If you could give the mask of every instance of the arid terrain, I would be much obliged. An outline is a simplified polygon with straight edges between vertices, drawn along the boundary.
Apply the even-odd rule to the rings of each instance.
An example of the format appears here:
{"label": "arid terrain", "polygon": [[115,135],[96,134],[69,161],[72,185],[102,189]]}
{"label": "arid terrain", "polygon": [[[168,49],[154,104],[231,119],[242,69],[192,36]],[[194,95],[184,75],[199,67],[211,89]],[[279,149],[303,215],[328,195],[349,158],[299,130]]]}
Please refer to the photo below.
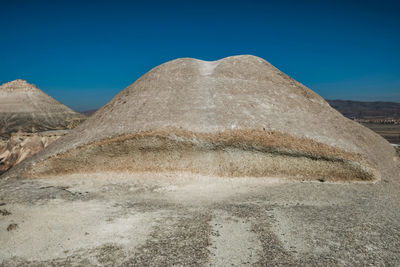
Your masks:
{"label": "arid terrain", "polygon": [[67,131],[74,128],[87,118],[83,115],[74,111],[43,92],[35,85],[31,84],[24,80],[20,79],[0,85],[0,175],[18,163],[38,152],[60,137],[66,134]]}
{"label": "arid terrain", "polygon": [[190,58],[176,59],[154,68],[124,90],[84,122],[42,150],[7,171],[0,180],[0,265],[9,266],[390,266],[398,266],[400,259],[400,160],[393,146],[378,134],[334,110],[322,97],[280,71],[263,59],[245,54],[210,62]]}
{"label": "arid terrain", "polygon": [[392,124],[372,123],[362,123],[362,125],[369,128],[377,133],[381,135],[392,144],[400,144],[400,124]]}
{"label": "arid terrain", "polygon": [[330,105],[348,118],[353,119],[381,135],[392,144],[400,144],[400,103],[388,102],[368,102],[354,101],[332,100],[326,100]]}

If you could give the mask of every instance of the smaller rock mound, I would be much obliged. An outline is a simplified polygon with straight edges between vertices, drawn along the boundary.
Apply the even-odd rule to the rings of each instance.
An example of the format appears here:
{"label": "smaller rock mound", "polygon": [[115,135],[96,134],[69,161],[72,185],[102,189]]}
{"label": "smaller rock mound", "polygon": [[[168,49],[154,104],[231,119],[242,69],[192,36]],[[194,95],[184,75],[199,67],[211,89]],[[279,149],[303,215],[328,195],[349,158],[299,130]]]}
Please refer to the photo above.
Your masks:
{"label": "smaller rock mound", "polygon": [[13,132],[22,132],[31,133],[53,130],[72,129],[85,119],[85,116],[74,111],[68,107],[49,96],[35,86],[24,80],[19,79],[4,84],[0,86],[0,136],[9,138]]}

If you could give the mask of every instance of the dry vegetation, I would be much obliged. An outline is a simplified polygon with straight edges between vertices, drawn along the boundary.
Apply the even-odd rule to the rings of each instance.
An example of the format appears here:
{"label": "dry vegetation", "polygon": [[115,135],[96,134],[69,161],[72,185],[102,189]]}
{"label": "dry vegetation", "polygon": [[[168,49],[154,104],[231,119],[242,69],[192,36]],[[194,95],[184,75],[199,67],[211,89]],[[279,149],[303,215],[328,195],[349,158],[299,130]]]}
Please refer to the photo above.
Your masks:
{"label": "dry vegetation", "polygon": [[41,162],[31,169],[30,174],[36,177],[65,173],[85,172],[114,170],[119,171],[186,171],[208,175],[231,176],[235,177],[242,176],[264,177],[271,176],[281,176],[298,179],[347,180],[371,180],[379,178],[375,172],[360,155],[348,152],[305,138],[297,138],[287,134],[254,130],[246,130],[224,131],[216,134],[204,133],[198,133],[176,129],[166,129],[164,130],[144,132],[107,139],[82,146],[76,149],[63,153]]}

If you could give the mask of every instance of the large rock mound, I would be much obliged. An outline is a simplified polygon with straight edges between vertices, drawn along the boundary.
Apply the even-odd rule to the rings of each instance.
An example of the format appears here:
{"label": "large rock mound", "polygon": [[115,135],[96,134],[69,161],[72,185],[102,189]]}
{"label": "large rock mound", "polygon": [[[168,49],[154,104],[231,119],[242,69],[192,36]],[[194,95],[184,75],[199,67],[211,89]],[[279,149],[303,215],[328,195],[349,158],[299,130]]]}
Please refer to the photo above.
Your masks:
{"label": "large rock mound", "polygon": [[33,85],[24,80],[19,79],[4,84],[0,86],[0,136],[9,138],[13,132],[20,132],[31,133],[52,130],[56,130],[72,128],[84,120],[85,116],[74,111],[68,107],[57,101]]}
{"label": "large rock mound", "polygon": [[234,56],[211,62],[187,58],[174,60],[154,68],[120,93],[110,102],[81,125],[62,138],[53,143],[49,147],[10,171],[7,177],[35,177],[50,176],[64,173],[106,171],[181,171],[222,176],[244,176],[261,177],[276,176],[299,179],[350,180],[370,180],[379,179],[383,171],[394,164],[395,150],[381,137],[370,130],[342,116],[318,95],[281,72],[263,59],[253,56]]}

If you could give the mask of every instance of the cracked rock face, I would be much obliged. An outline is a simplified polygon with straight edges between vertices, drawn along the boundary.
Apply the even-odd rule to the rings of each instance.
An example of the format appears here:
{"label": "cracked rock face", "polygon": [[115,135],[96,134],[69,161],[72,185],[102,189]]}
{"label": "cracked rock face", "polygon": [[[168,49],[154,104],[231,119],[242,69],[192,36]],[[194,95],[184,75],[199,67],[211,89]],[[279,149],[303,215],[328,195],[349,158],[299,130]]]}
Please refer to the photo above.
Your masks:
{"label": "cracked rock face", "polygon": [[36,133],[13,133],[10,138],[6,141],[0,141],[0,174],[7,171],[10,168],[18,164],[27,158],[40,151],[59,138],[65,135],[69,131],[63,130],[59,130],[57,131],[51,131]]}
{"label": "cracked rock face", "polygon": [[144,75],[133,84],[124,90],[105,106],[77,128],[10,172],[7,177],[41,177],[72,173],[100,171],[159,172],[179,171],[210,175],[236,177],[281,177],[304,180],[311,179],[338,181],[358,180],[362,181],[379,179],[385,170],[395,165],[395,151],[384,139],[361,125],[345,118],[314,92],[281,72],[263,59],[253,56],[234,56],[212,62],[208,62],[189,58],[177,59],[158,66]]}
{"label": "cracked rock face", "polygon": [[52,130],[56,130],[72,128],[84,120],[85,116],[74,111],[68,107],[57,101],[33,85],[24,80],[19,79],[4,84],[0,86],[0,136],[9,138],[12,133],[19,132],[31,133]]}

